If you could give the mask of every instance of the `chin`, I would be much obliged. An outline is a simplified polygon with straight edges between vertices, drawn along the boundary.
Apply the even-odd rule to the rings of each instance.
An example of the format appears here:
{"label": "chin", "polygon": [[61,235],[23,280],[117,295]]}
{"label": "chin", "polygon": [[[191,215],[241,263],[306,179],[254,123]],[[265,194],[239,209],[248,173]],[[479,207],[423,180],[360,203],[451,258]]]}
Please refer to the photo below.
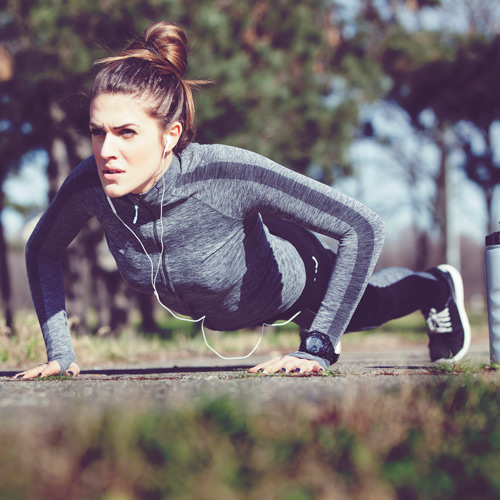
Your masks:
{"label": "chin", "polygon": [[116,198],[124,196],[130,193],[132,191],[129,189],[125,188],[121,186],[113,185],[103,185],[103,187],[105,194],[111,198]]}

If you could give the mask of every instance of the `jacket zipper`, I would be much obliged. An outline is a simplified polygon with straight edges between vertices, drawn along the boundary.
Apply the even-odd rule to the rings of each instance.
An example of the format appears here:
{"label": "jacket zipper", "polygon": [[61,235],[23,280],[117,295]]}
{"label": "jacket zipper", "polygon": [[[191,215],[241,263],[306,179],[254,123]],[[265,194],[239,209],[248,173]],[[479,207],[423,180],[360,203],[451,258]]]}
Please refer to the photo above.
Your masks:
{"label": "jacket zipper", "polygon": [[[155,243],[159,249],[161,249],[161,245],[157,229],[157,220],[155,215],[151,209],[148,204],[142,202],[141,195],[134,195],[135,200],[134,206],[136,210],[136,213],[138,213],[139,207],[145,207],[153,219],[153,232]],[[165,279],[165,285],[168,291],[175,294],[173,286],[170,281],[165,262],[165,257],[167,249],[164,243],[164,255],[161,260],[162,269]],[[198,316],[191,306],[187,302],[186,305],[190,311],[190,315],[194,318]]]}
{"label": "jacket zipper", "polygon": [[[161,244],[160,239],[158,235],[157,224],[157,220],[154,213],[148,205],[142,202],[140,195],[136,195],[136,207],[137,212],[140,204],[141,208],[145,207],[153,219],[153,232],[155,243],[160,251],[161,249]],[[166,266],[165,261],[165,256],[163,255],[161,259],[161,263],[162,269],[166,282],[166,287],[172,291],[174,290],[170,285],[169,275],[168,275]],[[166,254],[167,249],[164,242],[164,253]]]}

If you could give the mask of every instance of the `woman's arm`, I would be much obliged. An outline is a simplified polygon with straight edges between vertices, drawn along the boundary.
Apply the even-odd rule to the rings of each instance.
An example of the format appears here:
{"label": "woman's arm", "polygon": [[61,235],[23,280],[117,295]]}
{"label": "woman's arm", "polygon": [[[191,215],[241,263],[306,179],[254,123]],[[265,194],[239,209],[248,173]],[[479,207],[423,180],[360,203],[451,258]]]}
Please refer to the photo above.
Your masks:
{"label": "woman's arm", "polygon": [[45,213],[40,220],[27,243],[26,252],[26,265],[32,298],[42,331],[47,351],[49,365],[40,370],[34,369],[23,373],[27,379],[40,373],[53,374],[59,364],[59,373],[65,373],[76,360],[72,344],[66,316],[62,262],[62,256],[66,248],[92,215],[91,209],[96,206],[89,198],[99,180],[94,168],[88,163],[92,160],[87,160],[72,172]]}
{"label": "woman's arm", "polygon": [[[382,247],[385,233],[385,225],[381,218],[363,204],[334,188],[325,185],[292,171],[256,154],[238,149],[221,146],[213,151],[214,159],[204,167],[198,175],[204,179],[200,182],[213,182],[213,197],[220,196],[216,203],[226,206],[227,210],[238,210],[239,216],[244,217],[257,213],[273,216],[294,222],[306,228],[339,241],[336,261],[324,298],[309,331],[325,335],[335,347],[344,332],[371,276]],[[224,199],[220,199],[221,187],[226,195]]]}

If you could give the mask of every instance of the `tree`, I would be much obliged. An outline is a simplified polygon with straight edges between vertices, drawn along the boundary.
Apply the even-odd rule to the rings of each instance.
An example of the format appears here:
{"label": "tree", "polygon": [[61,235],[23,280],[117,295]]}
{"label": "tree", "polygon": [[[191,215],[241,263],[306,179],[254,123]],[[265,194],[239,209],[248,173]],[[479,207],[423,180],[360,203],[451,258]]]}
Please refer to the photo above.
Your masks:
{"label": "tree", "polygon": [[[333,106],[327,101],[336,67],[331,56],[338,50],[337,28],[331,23],[337,4],[324,0],[304,0],[300,5],[284,0],[248,2],[243,0],[158,0],[147,2],[135,0],[80,1],[74,0],[0,0],[0,45],[13,61],[14,71],[9,81],[0,83],[0,99],[8,105],[1,109],[0,123],[5,123],[0,150],[1,158],[10,158],[9,165],[15,168],[25,155],[36,149],[44,149],[49,155],[50,198],[54,195],[64,177],[89,152],[87,103],[78,93],[88,85],[92,61],[120,48],[135,34],[142,31],[152,21],[167,18],[184,26],[193,45],[189,76],[215,79],[216,85],[198,95],[199,141],[228,143],[256,151],[302,173],[312,164],[322,166],[324,179],[331,183],[335,175],[348,171],[347,151],[356,131],[358,95]],[[96,254],[95,246],[100,240],[90,225],[69,250],[67,260],[68,311],[84,314],[85,299],[89,305],[97,294],[90,294],[86,285],[88,299],[82,298],[83,291],[75,288],[85,283],[81,264]],[[101,279],[106,298],[93,306],[114,310],[115,297],[107,279]],[[95,263],[88,262],[85,267],[100,275]],[[344,78],[349,78],[351,70],[343,68]]]}
{"label": "tree", "polygon": [[[414,138],[414,142],[436,142],[436,134],[432,131],[417,127],[400,99],[406,90],[406,80],[409,74],[424,64],[441,56],[452,57],[454,51],[446,46],[440,33],[424,29],[417,22],[421,11],[430,9],[439,10],[442,6],[440,1],[397,1],[375,2],[364,0],[353,17],[341,26],[342,37],[338,49],[333,56],[332,65],[340,69],[337,73],[348,83],[355,82],[356,86],[343,85],[350,93],[363,91],[364,99],[360,102],[364,107],[363,117],[364,123],[360,128],[358,139],[370,140],[387,150],[387,156],[400,165],[399,177],[406,180],[409,187],[407,201],[412,206],[415,220],[422,220],[422,198],[411,190],[424,174],[419,151],[405,150],[400,132],[402,120],[404,128],[412,128],[406,133]],[[445,207],[444,190],[439,187],[444,183],[438,172],[433,181],[437,187],[436,194],[431,207],[425,207],[435,218],[429,231],[438,233],[438,238],[445,242],[445,214],[440,207]],[[421,229],[417,244],[420,248],[414,267],[419,269],[427,264],[426,254],[430,254],[427,248],[429,238]],[[394,121],[392,132],[386,127],[382,130],[374,124],[381,114],[386,116],[385,122],[394,119],[386,117],[398,115],[398,122]],[[380,166],[380,176],[389,175],[389,168],[387,164]],[[365,106],[371,101],[378,104],[369,108],[377,110],[376,115]],[[376,210],[382,210],[387,203],[383,200]],[[408,119],[402,119],[396,109],[401,110]],[[391,206],[391,213],[397,207]]]}
{"label": "tree", "polygon": [[[12,105],[12,100],[2,98],[2,106],[0,116],[0,149],[2,153],[0,161],[0,189],[3,184],[9,171],[20,161],[18,147],[26,135],[30,133],[30,128],[24,123],[22,110]],[[0,217],[0,296],[2,300],[6,325],[9,330],[13,328],[13,312],[11,300],[11,287],[8,262],[8,250],[4,234],[2,222]],[[11,88],[13,93],[17,90],[12,84],[14,69],[13,59],[7,50],[0,48],[0,85]],[[0,191],[0,216],[2,213],[5,202],[5,195]]]}
{"label": "tree", "polygon": [[[85,17],[87,5],[75,10],[76,2],[46,1],[16,1],[6,0],[1,2],[2,14],[0,21],[0,44],[2,52],[12,63],[11,75],[0,84],[1,112],[0,148],[2,160],[0,181],[4,180],[8,169],[15,169],[30,152],[40,149],[46,150],[50,158],[47,170],[50,183],[49,198],[53,197],[70,169],[91,152],[89,140],[83,132],[88,129],[88,118],[83,99],[75,93],[85,88],[91,63],[103,50],[95,43],[86,47],[76,30],[89,28],[98,17],[98,12]],[[71,247],[66,254],[68,306],[69,313],[79,313],[84,327],[86,305],[93,305],[98,310],[109,309],[115,311],[115,321],[128,308],[118,302],[110,289],[104,295],[108,299],[98,303],[90,289],[83,287],[76,300],[76,288],[85,282],[84,265],[95,241],[91,230],[86,228],[77,244]],[[90,29],[91,36],[96,36],[104,30],[111,36],[119,33],[123,25],[98,22],[94,31]],[[2,282],[4,291],[8,282],[7,269],[3,265]],[[129,18],[129,30],[135,23]]]}
{"label": "tree", "polygon": [[[433,180],[436,187],[432,203],[433,222],[428,231],[437,232],[442,243],[440,260],[445,260],[447,241],[446,229],[448,224],[446,185],[451,158],[459,151],[465,160],[467,174],[485,189],[486,199],[490,201],[498,167],[491,162],[495,156],[491,134],[498,113],[497,94],[494,85],[498,78],[498,65],[492,64],[498,57],[495,38],[500,18],[500,5],[496,2],[482,2],[474,0],[422,2],[410,1],[403,2],[389,1],[376,3],[366,0],[361,5],[355,29],[349,44],[342,44],[343,59],[353,55],[356,61],[366,59],[371,60],[374,67],[373,74],[382,74],[385,78],[385,91],[381,98],[392,106],[396,106],[405,112],[417,141],[432,143],[439,157]],[[399,146],[387,133],[380,137],[372,123],[366,123],[365,130],[368,135],[385,144],[395,153]],[[434,12],[434,22],[441,23],[442,29],[426,29],[420,17],[420,10],[425,7],[427,13]],[[416,177],[410,174],[415,166],[415,159],[402,153],[399,158],[410,182]]]}

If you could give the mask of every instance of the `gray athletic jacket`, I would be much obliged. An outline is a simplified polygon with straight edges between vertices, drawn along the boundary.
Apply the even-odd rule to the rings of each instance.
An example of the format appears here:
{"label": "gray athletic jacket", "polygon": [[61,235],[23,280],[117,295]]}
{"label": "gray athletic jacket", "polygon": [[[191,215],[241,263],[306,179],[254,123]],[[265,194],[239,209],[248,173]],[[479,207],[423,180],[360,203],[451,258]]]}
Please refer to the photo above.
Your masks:
{"label": "gray athletic jacket", "polygon": [[[385,227],[381,219],[365,206],[335,189],[296,173],[252,152],[227,146],[190,144],[179,156],[175,156],[168,170],[149,192],[141,195],[131,194],[112,200],[117,213],[142,241],[156,268],[160,252],[160,238],[164,240],[165,250],[157,277],[156,286],[162,302],[176,312],[198,318],[205,316],[205,325],[214,330],[233,330],[257,325],[287,310],[300,296],[306,280],[303,261],[290,243],[269,233],[259,214],[290,220],[306,228],[339,240],[338,254],[325,297],[310,329],[327,334],[335,346],[344,331],[372,273],[383,243]],[[49,361],[58,360],[63,373],[75,358],[66,318],[61,257],[66,248],[87,221],[94,216],[103,224],[109,248],[126,283],[136,291],[152,293],[151,264],[137,240],[112,211],[100,182],[94,157],[90,157],[72,171],[35,229],[27,245],[26,258],[30,288],[45,342]],[[163,193],[163,234],[159,218]]]}

